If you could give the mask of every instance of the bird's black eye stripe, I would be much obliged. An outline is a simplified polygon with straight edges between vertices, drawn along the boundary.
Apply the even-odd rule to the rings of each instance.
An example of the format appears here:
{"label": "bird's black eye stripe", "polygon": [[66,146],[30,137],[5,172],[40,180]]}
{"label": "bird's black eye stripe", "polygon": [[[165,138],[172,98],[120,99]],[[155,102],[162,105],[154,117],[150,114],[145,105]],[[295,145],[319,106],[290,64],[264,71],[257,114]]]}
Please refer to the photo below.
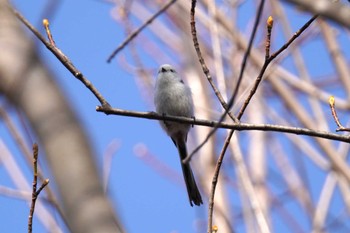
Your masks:
{"label": "bird's black eye stripe", "polygon": [[157,72],[159,73],[163,73],[168,72],[175,73],[177,72],[173,69],[168,67],[169,68],[164,67],[160,67],[162,68]]}

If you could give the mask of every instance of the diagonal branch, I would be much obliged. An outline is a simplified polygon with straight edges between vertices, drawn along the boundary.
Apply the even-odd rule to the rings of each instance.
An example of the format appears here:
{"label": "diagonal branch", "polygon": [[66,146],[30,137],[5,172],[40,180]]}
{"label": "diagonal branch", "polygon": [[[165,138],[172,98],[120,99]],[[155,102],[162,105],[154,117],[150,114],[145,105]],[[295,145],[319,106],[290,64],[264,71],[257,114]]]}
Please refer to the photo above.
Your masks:
{"label": "diagonal branch", "polygon": [[171,5],[177,1],[178,0],[171,0],[166,4],[156,13],[150,18],[140,27],[132,33],[120,44],[116,50],[112,52],[112,54],[108,57],[107,62],[110,63],[115,56],[126,46],[144,29],[150,24],[160,15],[168,9]]}
{"label": "diagonal branch", "polygon": [[[109,104],[99,92],[93,85],[73,64],[65,54],[52,43],[46,40],[31,23],[27,20],[17,11],[13,8],[12,7],[10,8],[17,18],[42,42],[57,58],[71,73],[76,78],[82,82],[95,96],[101,104],[101,105],[106,106],[110,106]],[[48,20],[44,21],[44,25],[46,28],[46,22],[48,25]],[[52,35],[50,34],[49,38]]]}

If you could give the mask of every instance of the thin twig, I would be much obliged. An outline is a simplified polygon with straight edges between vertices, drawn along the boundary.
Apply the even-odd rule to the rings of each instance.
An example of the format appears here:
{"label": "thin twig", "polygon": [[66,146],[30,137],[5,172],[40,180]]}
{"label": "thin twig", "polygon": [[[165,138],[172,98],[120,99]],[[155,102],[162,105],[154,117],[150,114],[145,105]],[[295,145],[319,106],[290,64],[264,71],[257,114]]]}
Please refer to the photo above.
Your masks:
{"label": "thin twig", "polygon": [[37,198],[41,192],[49,183],[49,179],[45,179],[41,186],[39,188],[36,192],[35,194]]}
{"label": "thin twig", "polygon": [[[225,116],[225,115],[233,105],[234,102],[237,95],[240,84],[243,78],[243,76],[248,59],[252,46],[262,13],[265,1],[261,0],[260,4],[258,8],[256,16],[252,33],[249,42],[248,47],[244,55],[241,68],[240,73],[237,84],[235,88],[232,96],[228,104],[228,109],[225,109],[225,113],[222,116],[219,122],[221,122]],[[220,171],[221,164],[233,134],[235,130],[231,130],[225,141],[224,145],[222,149],[218,160],[216,166],[213,178],[209,204],[208,228],[208,233],[212,227],[212,219],[214,204],[214,199],[217,182]],[[260,230],[264,232],[268,232],[270,231],[265,217],[263,221],[259,221],[260,218],[257,218]],[[238,120],[240,120],[244,112],[237,116]]]}
{"label": "thin twig", "polygon": [[[225,111],[220,118],[218,122],[222,122],[227,114],[237,123],[240,119],[238,116],[237,118],[229,111],[231,108],[236,98],[243,76],[248,59],[252,46],[260,19],[261,14],[258,14],[254,24],[253,30],[249,42],[248,47],[244,55],[237,83],[234,89],[233,94],[228,103],[226,103],[221,96],[221,100],[220,98],[221,94],[218,90],[218,97]],[[217,94],[215,90],[217,90],[215,86],[210,82],[211,77],[203,59],[200,51],[197,36],[196,38],[195,17],[194,19],[196,1],[193,0],[191,7],[191,28],[195,49],[196,47],[197,55],[198,57],[203,69],[203,71],[206,75],[209,82],[212,86],[214,90],[215,94]],[[216,132],[217,128],[213,128],[209,133],[202,143],[201,143],[188,155],[186,159],[183,160],[183,163],[188,163],[194,155],[206,144],[212,135]],[[262,7],[265,1],[263,0],[259,7],[258,12],[262,12]]]}
{"label": "thin twig", "polygon": [[128,36],[118,47],[108,58],[107,61],[109,64],[115,56],[127,45],[144,29],[150,24],[160,15],[168,9],[171,5],[177,1],[178,0],[172,0],[166,4],[162,7],[161,6],[160,10],[156,13],[150,18],[140,27]]}
{"label": "thin twig", "polygon": [[234,131],[232,130],[231,130],[225,141],[224,145],[220,153],[218,160],[217,160],[212,181],[212,182],[209,199],[208,214],[208,233],[210,233],[210,231],[213,227],[213,217],[214,203],[215,205],[214,199],[215,195],[216,187],[218,180],[220,172],[220,170],[224,156],[225,153],[229,144]]}
{"label": "thin twig", "polygon": [[334,96],[331,96],[329,99],[329,104],[331,109],[332,115],[338,127],[336,130],[337,132],[341,131],[345,131],[350,132],[350,128],[347,128],[342,125],[338,117],[335,107],[335,100]]}
{"label": "thin twig", "polygon": [[[249,95],[245,101],[239,112],[237,117],[240,120],[249,104],[251,99],[254,95],[255,94],[257,89],[268,66],[273,60],[275,58],[282,52],[307,28],[317,17],[318,16],[314,16],[300,29],[299,29],[297,33],[295,33],[291,39],[276,52],[270,56],[269,53],[270,53],[271,35],[271,31],[273,24],[273,20],[270,16],[267,22],[267,37],[266,41],[265,60],[262,68],[261,69],[260,73],[257,78],[252,89],[251,90]],[[260,229],[261,230],[269,231],[269,228],[267,224],[266,220],[262,214],[263,213],[257,212],[257,218]],[[229,137],[227,138],[230,138],[230,134]]]}
{"label": "thin twig", "polygon": [[34,176],[32,186],[32,199],[31,203],[30,212],[28,220],[28,233],[31,233],[32,231],[32,223],[33,217],[36,201],[37,178],[38,177],[37,168],[38,149],[38,145],[35,143],[33,146],[33,160]]}
{"label": "thin twig", "polygon": [[268,66],[276,57],[290,46],[294,40],[300,36],[311,24],[311,23],[319,16],[315,15],[308,21],[290,38],[286,44],[285,44],[278,50],[268,57],[265,56],[265,60],[260,72],[251,90],[249,95],[242,106],[238,115],[238,119],[241,119],[241,117],[249,104],[251,99],[254,95],[259,85],[266,70]]}
{"label": "thin twig", "polygon": [[[25,139],[23,138],[19,132],[20,130],[16,127],[14,123],[8,114],[9,114],[6,108],[4,107],[0,107],[0,119],[2,119],[8,129],[10,134],[22,152],[28,164],[28,165],[32,166],[32,154],[27,147]],[[66,218],[64,217],[62,208],[61,207],[57,202],[52,190],[48,186],[46,189],[47,199],[47,201],[54,206],[65,223],[67,224]],[[25,124],[20,112],[17,111],[18,116],[23,127],[24,127],[24,131],[29,134],[25,126]],[[45,180],[43,176],[40,172],[38,172],[38,177],[41,182],[45,182]],[[39,170],[40,170],[40,165],[38,165]],[[23,128],[20,129],[23,130]],[[30,141],[32,140],[27,140]]]}
{"label": "thin twig", "polygon": [[33,170],[34,174],[32,186],[32,197],[30,211],[28,221],[28,233],[31,233],[32,231],[32,226],[33,218],[35,207],[36,201],[40,193],[49,182],[49,179],[45,179],[45,180],[38,190],[37,189],[37,185],[38,171],[37,167],[38,153],[38,146],[35,142],[33,145]]}
{"label": "thin twig", "polygon": [[[305,189],[292,188],[292,183],[291,190],[295,197],[305,209],[306,216],[309,222],[314,211],[314,206],[311,197],[312,195],[310,190],[312,190],[310,185],[309,178],[310,178],[305,166],[305,159],[297,154],[299,153],[293,153],[296,163],[295,165],[297,172],[295,173],[299,178]],[[291,47],[276,58],[275,62],[279,62],[291,55],[293,62],[297,70],[296,76],[298,76],[306,83],[313,85],[310,76],[310,74],[299,47],[308,40],[308,37],[314,35],[315,27],[311,30],[306,31],[301,38],[293,42]],[[291,20],[287,19],[287,15],[284,8],[282,7],[282,3],[276,0],[271,1],[273,13],[277,16],[280,27],[283,32],[285,38],[289,39],[294,34],[291,26]],[[307,98],[313,112],[313,113],[317,118],[316,125],[326,125],[325,120],[321,105],[319,98],[316,98],[311,95]],[[298,143],[295,144],[295,140],[302,142],[304,139],[293,139],[289,136],[288,136],[300,151],[305,151],[304,146]],[[290,177],[289,172],[282,168],[280,168],[281,173],[285,175],[285,178],[288,183]],[[281,116],[275,116],[278,118],[281,120]],[[284,154],[286,157],[286,155],[283,150],[282,159]],[[310,156],[309,152],[305,153]],[[301,87],[302,84],[298,83]]]}
{"label": "thin twig", "polygon": [[[270,48],[270,44],[271,30],[273,23],[273,22],[269,17],[268,24],[268,30],[266,44],[266,48],[265,61],[261,70],[260,74],[259,74],[253,87],[250,92],[249,96],[248,97],[244,103],[237,117],[240,120],[244,113],[251,99],[254,95],[255,94],[257,89],[268,66],[271,62],[275,58],[282,52],[306,29],[317,17],[317,15],[311,18],[302,28],[298,30],[298,32],[294,34],[292,38],[276,52],[270,56],[269,57]],[[233,132],[231,132],[226,139],[226,140],[230,140],[232,136]],[[229,106],[233,104],[234,96],[230,99]],[[211,229],[211,225],[210,220],[211,222],[210,215],[209,218],[208,229]],[[209,211],[212,211],[213,208],[209,207]],[[209,205],[214,204],[214,202],[210,202]],[[220,154],[223,156],[224,152]],[[215,194],[215,188],[213,191]],[[236,90],[235,95],[237,92]]]}
{"label": "thin twig", "polygon": [[284,44],[281,48],[272,54],[269,58],[270,62],[275,59],[278,55],[288,48],[293,42],[296,39],[313,23],[313,21],[317,19],[319,15],[314,15],[311,19],[306,22],[298,31],[294,33],[292,37],[288,40],[288,42]]}
{"label": "thin twig", "polygon": [[[210,74],[210,72],[206,64],[201,52],[197,36],[195,20],[195,14],[196,0],[192,0],[191,11],[191,23],[190,21],[191,27],[191,32],[195,49],[200,63],[203,71],[216,96],[224,109],[227,110],[229,107],[222,96],[220,92],[216,87]],[[230,112],[228,114],[234,122],[238,122],[235,116]]]}
{"label": "thin twig", "polygon": [[[237,118],[230,112],[228,111],[230,107],[229,106],[225,101],[222,96],[219,90],[218,90],[213,82],[209,69],[208,69],[201,52],[197,36],[195,18],[195,14],[196,0],[192,0],[191,9],[191,32],[194,46],[200,63],[203,71],[206,77],[214,92],[225,111],[225,112],[221,117],[219,121],[220,123],[225,117],[227,113],[234,122],[238,122]],[[215,126],[208,134],[202,143],[201,143],[188,155],[186,159],[183,160],[183,163],[187,163],[190,161],[194,154],[196,154],[208,141],[215,132],[216,132],[217,128]]]}
{"label": "thin twig", "polygon": [[53,38],[53,37],[49,28],[49,23],[48,19],[44,19],[43,22],[44,27],[49,40],[52,46],[56,46],[54,41]]}

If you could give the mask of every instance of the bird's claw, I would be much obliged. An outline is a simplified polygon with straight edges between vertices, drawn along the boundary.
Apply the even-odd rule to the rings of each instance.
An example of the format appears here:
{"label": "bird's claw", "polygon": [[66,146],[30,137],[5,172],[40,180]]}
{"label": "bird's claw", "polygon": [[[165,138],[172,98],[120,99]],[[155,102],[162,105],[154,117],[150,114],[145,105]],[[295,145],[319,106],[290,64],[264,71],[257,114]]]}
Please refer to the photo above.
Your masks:
{"label": "bird's claw", "polygon": [[[195,123],[196,118],[195,117],[195,116],[190,117],[192,118]],[[194,124],[192,123],[191,125],[193,129],[194,125]]]}

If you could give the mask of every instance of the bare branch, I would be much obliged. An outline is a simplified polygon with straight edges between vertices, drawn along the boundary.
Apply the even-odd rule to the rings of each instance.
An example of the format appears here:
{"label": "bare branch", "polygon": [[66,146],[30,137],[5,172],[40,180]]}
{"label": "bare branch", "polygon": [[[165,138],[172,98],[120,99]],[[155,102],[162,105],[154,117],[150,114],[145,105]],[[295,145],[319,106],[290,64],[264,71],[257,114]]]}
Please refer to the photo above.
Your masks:
{"label": "bare branch", "polygon": [[37,183],[37,168],[38,150],[38,146],[39,145],[35,144],[33,146],[33,171],[34,169],[32,188],[32,199],[31,203],[30,212],[28,220],[28,233],[31,233],[32,231],[32,223],[35,206],[36,201],[37,197],[36,195]]}
{"label": "bare branch", "polygon": [[195,125],[211,127],[216,127],[220,128],[229,129],[241,131],[246,130],[255,130],[268,131],[289,133],[293,134],[304,135],[322,138],[339,141],[350,143],[350,139],[348,136],[336,134],[325,131],[321,131],[304,128],[278,125],[268,124],[259,124],[237,123],[228,123],[216,121],[193,118],[181,117],[166,115],[160,115],[154,112],[145,112],[131,111],[113,108],[109,108],[97,107],[96,110],[107,114],[125,116],[148,119],[156,120],[171,121],[190,124]]}
{"label": "bare branch", "polygon": [[45,179],[44,181],[38,190],[37,189],[38,168],[37,166],[38,156],[38,146],[35,142],[33,145],[33,176],[32,191],[32,195],[30,211],[28,219],[28,233],[30,233],[32,232],[32,228],[33,218],[35,207],[36,201],[41,191],[48,185],[49,181],[49,179]]}

